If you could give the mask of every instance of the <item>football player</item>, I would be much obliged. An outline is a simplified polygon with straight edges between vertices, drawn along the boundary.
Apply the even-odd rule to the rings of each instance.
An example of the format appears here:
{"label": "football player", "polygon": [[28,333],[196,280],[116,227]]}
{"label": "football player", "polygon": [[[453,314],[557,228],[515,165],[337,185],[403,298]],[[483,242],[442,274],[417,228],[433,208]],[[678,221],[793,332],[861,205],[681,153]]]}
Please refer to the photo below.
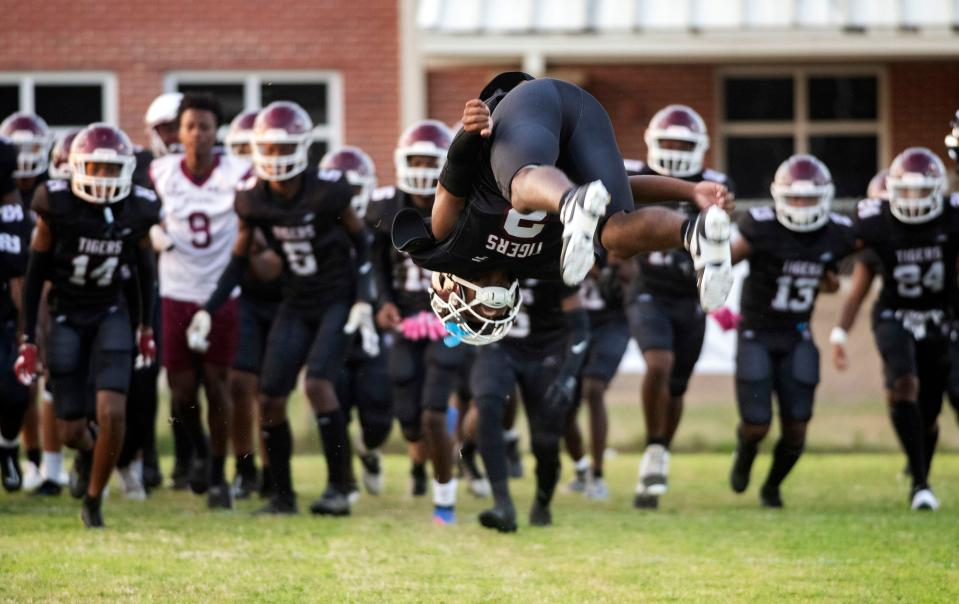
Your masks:
{"label": "football player", "polygon": [[899,154],[890,166],[886,179],[888,202],[873,198],[859,202],[856,218],[859,235],[873,259],[858,258],[854,274],[867,285],[858,288],[843,303],[839,320],[830,337],[834,365],[843,370],[850,363],[845,350],[848,330],[852,327],[874,274],[882,273],[882,288],[872,311],[873,334],[882,359],[887,397],[893,427],[906,454],[912,480],[911,507],[915,510],[936,510],[940,505],[927,480],[938,437],[938,417],[948,376],[948,337],[956,286],[956,265],[959,249],[959,198],[948,199],[944,192],[946,171],[941,159],[924,147],[911,147]]}
{"label": "football player", "polygon": [[856,237],[850,218],[830,212],[834,189],[831,173],[823,163],[812,155],[796,154],[779,165],[771,187],[773,205],[751,208],[738,222],[740,236],[733,244],[733,262],[749,259],[750,270],[743,286],[736,361],[736,392],[740,421],[730,484],[736,493],[743,493],[749,484],[751,469],[759,444],[768,432],[772,421],[772,399],[774,392],[778,401],[781,431],[768,475],[760,490],[760,499],[763,507],[783,507],[780,486],[799,458],[804,448],[807,426],[812,416],[815,390],[819,380],[819,352],[812,338],[810,321],[820,289],[834,291],[838,287],[836,263],[856,249]]}
{"label": "football player", "polygon": [[[0,136],[0,328],[0,360],[4,367],[11,367],[16,357],[17,322],[19,298],[14,299],[19,289],[19,279],[25,271],[32,222],[21,203],[13,174],[17,169],[17,150],[7,139]],[[15,491],[22,488],[23,478],[19,461],[19,437],[29,400],[27,388],[20,383],[11,371],[3,371],[0,383],[3,403],[0,407],[0,478],[6,491]]]}
{"label": "football player", "polygon": [[[350,409],[356,408],[361,436],[357,444],[357,452],[361,463],[363,484],[369,494],[380,495],[385,485],[379,448],[387,441],[392,426],[393,414],[388,371],[388,356],[383,338],[378,335],[375,340],[363,339],[366,334],[360,333],[354,336],[350,346],[350,352],[336,380],[336,393],[349,422],[351,418]],[[326,153],[319,163],[320,170],[337,170],[345,174],[353,190],[351,205],[357,216],[362,219],[366,216],[370,201],[376,186],[376,174],[374,162],[362,149],[350,145]]]}
{"label": "football player", "polygon": [[[699,304],[693,260],[687,251],[679,248],[640,255],[638,277],[628,305],[628,315],[633,336],[641,349],[646,367],[642,382],[641,393],[647,436],[646,448],[641,463],[634,504],[638,508],[655,508],[668,485],[669,449],[682,415],[684,394],[703,345],[706,318]],[[626,160],[627,172],[632,175],[659,175],[680,178],[689,182],[711,181],[733,190],[732,184],[724,174],[704,167],[704,159],[710,141],[704,120],[696,111],[686,105],[669,105],[658,111],[650,121],[644,136],[647,148],[646,161]],[[688,214],[693,210],[686,204],[681,204],[678,210]]]}
{"label": "football player", "polygon": [[434,523],[443,524],[454,523],[457,480],[453,478],[453,447],[446,420],[450,396],[457,387],[461,368],[466,360],[464,347],[446,347],[443,342],[445,330],[430,310],[429,272],[422,269],[406,254],[391,245],[390,229],[396,216],[403,211],[413,212],[419,220],[426,219],[432,210],[437,183],[453,135],[445,124],[436,120],[423,120],[411,124],[400,136],[394,153],[397,187],[385,187],[375,191],[365,220],[375,234],[373,260],[378,282],[377,322],[380,328],[394,335],[389,357],[389,371],[396,416],[413,455],[412,495],[425,495],[426,480],[425,463],[427,457],[432,462],[433,480]]}
{"label": "football player", "polygon": [[239,114],[232,120],[224,141],[224,147],[227,154],[249,161],[252,159],[251,150],[251,145],[252,129],[258,110],[248,110]]}
{"label": "football player", "polygon": [[253,135],[253,162],[256,176],[246,180],[236,194],[235,205],[240,222],[233,254],[208,301],[194,315],[187,332],[189,340],[199,348],[217,331],[211,316],[227,301],[248,266],[254,228],[263,233],[269,247],[283,259],[283,300],[270,330],[259,381],[259,415],[273,483],[273,496],[262,513],[289,514],[298,511],[291,476],[292,436],[285,405],[302,368],[306,366],[305,391],[316,417],[328,469],[328,486],[322,496],[310,506],[313,513],[327,515],[350,514],[350,459],[345,417],[332,384],[347,352],[348,340],[345,330],[357,328],[373,331],[372,316],[373,283],[366,230],[350,204],[354,192],[342,172],[324,172],[308,166],[307,152],[312,136],[312,123],[307,113],[295,102],[273,102],[256,116]]}
{"label": "football player", "polygon": [[[479,515],[480,525],[503,532],[513,532],[517,529],[515,509],[509,492],[505,443],[502,437],[503,415],[508,400],[519,387],[529,424],[532,451],[536,461],[536,492],[529,514],[529,523],[534,526],[546,526],[552,523],[550,505],[560,472],[559,441],[566,427],[566,419],[573,401],[578,373],[584,360],[589,336],[589,322],[577,289],[558,282],[544,282],[528,279],[522,281],[523,309],[506,338],[478,350],[472,373],[472,388],[479,414],[478,442],[493,494],[494,506]],[[452,294],[458,285],[455,278],[441,273],[433,273],[434,291]]]}
{"label": "football player", "polygon": [[[595,99],[576,85],[553,79],[531,80],[524,74],[509,73],[496,77],[478,98],[468,102],[464,111],[464,127],[455,139],[438,186],[430,225],[412,209],[399,213],[393,227],[394,243],[423,268],[453,275],[459,288],[450,301],[436,302],[435,310],[442,321],[462,333],[462,341],[473,344],[488,343],[504,336],[518,310],[516,298],[507,294],[517,278],[558,279],[578,286],[594,262],[594,236],[611,255],[626,259],[642,252],[686,245],[695,257],[703,306],[711,308],[721,305],[731,286],[728,237],[729,218],[721,208],[730,207],[732,198],[724,186],[709,182],[691,183],[660,176],[627,178],[607,114]],[[634,204],[686,199],[712,211],[700,213],[695,220],[663,208],[644,208],[633,212]],[[476,278],[497,274],[503,281],[486,280],[485,289],[475,285]],[[478,333],[470,324],[477,316],[487,331]]]}
{"label": "football player", "polygon": [[[49,306],[52,319],[47,341],[47,366],[64,443],[78,450],[78,480],[70,486],[74,496],[83,497],[81,516],[86,527],[102,527],[101,497],[121,448],[134,340],[143,362],[152,362],[155,352],[153,333],[145,318],[150,316],[155,267],[148,231],[159,219],[160,205],[152,191],[131,184],[135,163],[132,144],[123,132],[107,124],[92,124],[77,135],[71,146],[72,181],[51,180],[38,190],[31,206],[38,216],[23,291],[24,335],[15,367],[18,380],[27,385],[36,379],[37,365],[36,327],[39,305],[45,281],[50,281]],[[126,309],[119,268],[125,261],[133,265],[137,279],[139,308]],[[135,341],[128,313],[135,312],[140,318]],[[92,399],[88,384],[95,388]]]}
{"label": "football player", "polygon": [[[214,328],[206,348],[191,346],[186,339],[185,329],[194,314],[213,292],[218,277],[230,260],[230,252],[237,235],[237,217],[232,206],[236,187],[249,174],[250,164],[244,160],[214,153],[215,134],[222,115],[219,104],[212,96],[188,95],[179,102],[179,138],[184,154],[166,154],[151,164],[150,175],[163,206],[162,230],[155,229],[155,244],[160,243],[159,273],[163,335],[163,362],[171,392],[171,404],[192,445],[193,457],[189,470],[189,486],[195,494],[207,493],[208,507],[213,508],[232,508],[231,490],[225,479],[224,468],[231,417],[228,372],[236,346],[237,303],[232,298],[213,315]],[[208,402],[209,444],[203,428],[198,398],[201,382]],[[174,479],[184,471],[174,470]]]}

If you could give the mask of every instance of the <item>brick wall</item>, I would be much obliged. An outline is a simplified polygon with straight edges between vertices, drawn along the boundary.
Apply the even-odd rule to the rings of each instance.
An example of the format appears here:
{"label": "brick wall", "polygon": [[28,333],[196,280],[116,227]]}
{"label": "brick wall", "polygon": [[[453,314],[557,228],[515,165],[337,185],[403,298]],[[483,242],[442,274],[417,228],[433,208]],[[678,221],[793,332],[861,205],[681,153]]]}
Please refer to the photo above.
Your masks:
{"label": "brick wall", "polygon": [[163,2],[112,2],[53,0],[30,4],[0,1],[4,22],[10,24],[0,36],[0,71],[77,70],[107,70],[117,74],[120,125],[137,143],[146,143],[141,119],[150,101],[161,91],[163,76],[170,70],[258,70],[273,69],[338,70],[344,81],[345,142],[363,147],[373,156],[384,182],[392,181],[392,148],[399,130],[398,6],[395,0],[370,0],[348,3],[331,0],[275,0],[271,2],[236,1],[221,3],[170,0]]}
{"label": "brick wall", "polygon": [[890,88],[890,117],[892,124],[891,156],[910,146],[926,146],[940,156],[947,164],[951,163],[946,153],[943,140],[948,131],[948,123],[959,107],[959,62],[909,62],[893,63],[889,65]]}

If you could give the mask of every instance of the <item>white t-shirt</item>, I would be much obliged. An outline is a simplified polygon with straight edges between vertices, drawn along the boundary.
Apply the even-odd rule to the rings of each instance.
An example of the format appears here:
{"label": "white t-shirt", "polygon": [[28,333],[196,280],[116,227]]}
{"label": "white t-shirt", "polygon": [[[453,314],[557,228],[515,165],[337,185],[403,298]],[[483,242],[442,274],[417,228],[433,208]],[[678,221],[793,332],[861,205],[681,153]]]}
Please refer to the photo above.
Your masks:
{"label": "white t-shirt", "polygon": [[150,175],[162,203],[164,227],[173,244],[172,250],[161,253],[159,261],[159,284],[161,297],[203,304],[214,291],[219,277],[229,262],[238,230],[238,219],[234,210],[234,197],[237,186],[250,171],[250,162],[229,156],[218,156],[216,165],[204,182],[196,182],[188,175],[182,154],[172,154],[154,160],[151,164]]}

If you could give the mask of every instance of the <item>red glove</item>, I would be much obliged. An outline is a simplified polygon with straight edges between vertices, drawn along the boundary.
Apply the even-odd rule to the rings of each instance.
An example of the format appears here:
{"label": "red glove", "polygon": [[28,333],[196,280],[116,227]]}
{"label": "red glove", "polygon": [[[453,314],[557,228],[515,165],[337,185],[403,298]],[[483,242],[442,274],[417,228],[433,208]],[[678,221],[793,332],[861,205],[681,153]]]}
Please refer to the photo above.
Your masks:
{"label": "red glove", "polygon": [[153,335],[153,330],[149,327],[140,327],[137,331],[137,337],[138,355],[135,361],[135,368],[139,369],[149,367],[154,363],[156,356],[156,347]]}
{"label": "red glove", "polygon": [[33,383],[37,376],[37,358],[38,354],[36,344],[24,343],[19,347],[19,355],[15,362],[14,371],[18,380],[24,385],[28,386]]}

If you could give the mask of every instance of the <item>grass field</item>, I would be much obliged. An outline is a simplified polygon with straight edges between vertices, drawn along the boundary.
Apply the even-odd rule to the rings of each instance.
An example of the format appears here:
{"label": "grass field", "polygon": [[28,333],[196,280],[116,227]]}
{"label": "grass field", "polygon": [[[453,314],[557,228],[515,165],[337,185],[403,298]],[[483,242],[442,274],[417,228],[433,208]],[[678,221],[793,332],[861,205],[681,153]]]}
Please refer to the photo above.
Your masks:
{"label": "grass field", "polygon": [[[773,512],[758,508],[755,486],[739,497],[727,489],[728,454],[680,454],[673,457],[672,488],[658,511],[638,511],[630,507],[638,456],[630,454],[612,458],[608,471],[613,498],[601,505],[561,492],[554,505],[554,528],[528,528],[523,513],[518,534],[499,535],[478,527],[474,515],[485,506],[461,490],[458,526],[436,528],[429,521],[429,502],[406,497],[406,461],[400,456],[387,457],[387,492],[379,498],[363,496],[350,518],[252,518],[247,514],[260,502],[242,502],[234,512],[208,513],[201,498],[165,490],[140,503],[113,496],[104,504],[109,529],[93,533],[80,527],[77,502],[66,496],[53,501],[0,494],[0,600],[12,602],[45,601],[256,601],[473,602],[792,601],[863,602],[868,601],[959,602],[959,455],[944,455],[936,461],[937,490],[945,506],[939,513],[919,514],[907,511],[905,483],[896,476],[903,464],[899,454],[811,455],[802,460],[784,488],[787,509]],[[319,456],[297,456],[295,470],[302,510],[321,492],[323,464]],[[532,479],[512,483],[519,508],[524,513],[530,501]],[[765,453],[756,463],[754,482],[759,482],[769,463]]]}

